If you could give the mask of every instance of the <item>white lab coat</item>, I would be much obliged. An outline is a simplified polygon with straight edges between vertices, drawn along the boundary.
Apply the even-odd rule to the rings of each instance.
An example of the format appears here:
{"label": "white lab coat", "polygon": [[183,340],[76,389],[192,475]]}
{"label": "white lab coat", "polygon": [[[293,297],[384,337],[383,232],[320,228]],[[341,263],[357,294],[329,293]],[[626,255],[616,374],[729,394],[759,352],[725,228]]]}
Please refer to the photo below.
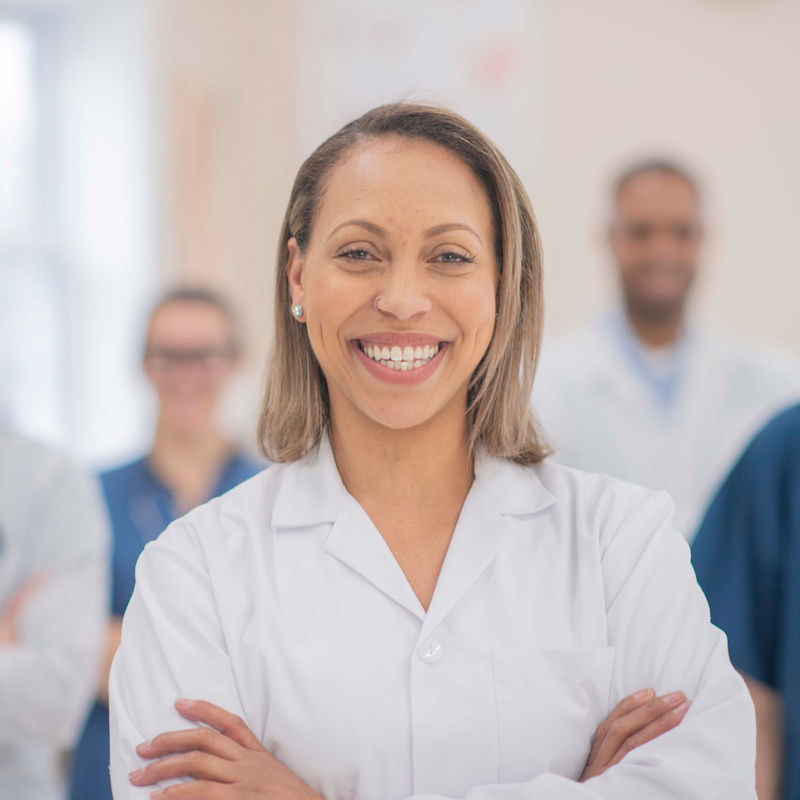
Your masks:
{"label": "white lab coat", "polygon": [[18,641],[0,645],[0,800],[53,800],[60,795],[59,750],[74,746],[97,689],[108,615],[109,568],[108,563],[109,525],[98,482],[86,475],[64,455],[22,437],[0,432],[0,613],[28,578],[44,573],[44,582],[23,607],[18,620]]}
{"label": "white lab coat", "polygon": [[[671,527],[672,504],[668,496],[547,462],[532,469],[482,458],[455,530],[429,610],[425,613],[379,532],[342,483],[326,439],[317,454],[295,464],[275,466],[172,524],[141,556],[111,679],[111,775],[115,798],[148,798],[147,790],[130,786],[127,772],[143,765],[134,746],[162,732],[191,726],[172,707],[176,697],[203,698],[241,716],[270,752],[328,800],[466,797],[470,800],[725,799],[754,798],[755,717],[746,687],[729,662],[724,634],[710,625],[708,607],[691,568],[687,543]],[[679,728],[634,751],[599,778],[579,784],[595,728],[624,696],[651,685],[660,693],[681,689],[695,702]]]}
{"label": "white lab coat", "polygon": [[546,348],[537,372],[532,401],[558,462],[587,471],[602,473],[670,494],[676,506],[675,525],[691,542],[714,495],[752,437],[778,411],[800,398],[800,366],[794,359],[778,351],[737,342],[717,334],[696,330],[688,337],[686,357],[673,408],[665,412],[652,388],[635,373],[607,326],[599,320],[580,335]]}

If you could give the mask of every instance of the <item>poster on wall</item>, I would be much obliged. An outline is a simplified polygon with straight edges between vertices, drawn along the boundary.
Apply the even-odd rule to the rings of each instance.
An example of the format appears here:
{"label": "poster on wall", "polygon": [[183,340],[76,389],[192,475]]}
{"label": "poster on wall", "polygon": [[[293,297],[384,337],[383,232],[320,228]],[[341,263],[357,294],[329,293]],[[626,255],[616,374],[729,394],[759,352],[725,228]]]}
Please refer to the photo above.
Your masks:
{"label": "poster on wall", "polygon": [[473,121],[494,140],[532,191],[542,178],[545,121],[543,39],[540,0],[302,0],[302,68],[300,97],[304,157],[339,127],[374,106],[400,99],[424,100],[447,105]]}

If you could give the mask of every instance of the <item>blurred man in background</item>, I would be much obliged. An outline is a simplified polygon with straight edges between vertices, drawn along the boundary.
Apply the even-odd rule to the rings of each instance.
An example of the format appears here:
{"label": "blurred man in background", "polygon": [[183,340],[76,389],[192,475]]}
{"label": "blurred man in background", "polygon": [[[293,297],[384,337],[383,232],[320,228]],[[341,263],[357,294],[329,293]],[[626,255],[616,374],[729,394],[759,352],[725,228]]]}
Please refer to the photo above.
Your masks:
{"label": "blurred man in background", "polygon": [[159,396],[159,416],[154,444],[146,457],[100,476],[112,519],[114,548],[113,565],[112,621],[108,629],[105,660],[95,704],[75,754],[70,797],[74,800],[112,800],[109,773],[108,679],[111,662],[119,644],[122,618],[133,591],[135,564],[146,543],[156,538],[172,521],[202,503],[225,492],[256,473],[263,467],[241,454],[219,430],[216,418],[221,392],[236,369],[241,352],[234,313],[222,298],[208,290],[180,289],[167,294],[150,315],[144,358],[145,373]]}
{"label": "blurred man in background", "polygon": [[60,796],[59,751],[74,746],[94,695],[107,622],[108,586],[108,524],[99,488],[67,458],[43,446],[14,435],[0,432],[0,800],[53,800]]}
{"label": "blurred man in background", "polygon": [[695,328],[686,313],[703,243],[703,229],[697,185],[686,169],[665,161],[649,161],[632,166],[617,182],[608,237],[622,289],[622,304],[574,339],[545,351],[537,376],[532,401],[560,461],[568,465],[613,476],[670,493],[676,505],[676,525],[691,542],[712,495],[751,436],[774,411],[800,396],[800,366],[783,354],[729,340]]}
{"label": "blurred man in background", "polygon": [[699,581],[709,600],[712,622],[727,633],[732,664],[745,676],[757,711],[757,788],[759,800],[800,799],[800,590],[800,406],[794,406],[773,419],[756,437],[726,481],[711,506],[694,543],[693,560]]}

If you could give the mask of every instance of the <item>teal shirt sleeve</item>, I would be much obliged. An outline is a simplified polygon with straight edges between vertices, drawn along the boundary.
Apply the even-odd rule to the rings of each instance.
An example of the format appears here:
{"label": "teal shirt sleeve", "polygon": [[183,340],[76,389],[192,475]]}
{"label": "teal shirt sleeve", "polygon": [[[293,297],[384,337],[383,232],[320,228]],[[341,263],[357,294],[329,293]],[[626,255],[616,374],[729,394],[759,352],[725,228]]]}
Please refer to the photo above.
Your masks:
{"label": "teal shirt sleeve", "polygon": [[[716,496],[699,531],[693,550],[693,559],[698,579],[709,600],[712,622],[728,634],[731,660],[737,669],[780,691],[784,688],[783,664],[794,641],[787,633],[794,628],[800,633],[800,621],[793,606],[797,596],[791,584],[800,577],[797,559],[800,526],[800,405],[781,414],[765,427],[751,444]],[[793,657],[800,658],[800,649]]]}

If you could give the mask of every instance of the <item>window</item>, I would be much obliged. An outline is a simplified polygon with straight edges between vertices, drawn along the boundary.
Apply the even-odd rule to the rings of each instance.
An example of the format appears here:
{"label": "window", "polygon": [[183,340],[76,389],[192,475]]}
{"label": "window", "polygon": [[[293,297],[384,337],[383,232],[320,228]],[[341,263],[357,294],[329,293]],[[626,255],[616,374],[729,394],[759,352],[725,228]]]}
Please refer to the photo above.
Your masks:
{"label": "window", "polygon": [[0,423],[20,430],[38,438],[64,443],[66,439],[68,391],[65,366],[67,350],[58,298],[63,295],[63,278],[46,246],[49,232],[43,215],[44,191],[48,176],[44,175],[40,118],[41,107],[38,86],[37,36],[32,28],[18,21],[0,19]]}

